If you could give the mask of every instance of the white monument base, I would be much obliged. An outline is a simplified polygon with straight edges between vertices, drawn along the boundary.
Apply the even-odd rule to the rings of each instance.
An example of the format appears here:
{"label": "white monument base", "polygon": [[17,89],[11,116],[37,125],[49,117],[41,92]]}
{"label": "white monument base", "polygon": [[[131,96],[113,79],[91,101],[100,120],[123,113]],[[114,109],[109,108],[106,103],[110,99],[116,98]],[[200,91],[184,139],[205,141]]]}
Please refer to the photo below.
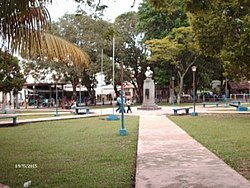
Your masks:
{"label": "white monument base", "polygon": [[139,110],[158,110],[162,108],[160,107],[158,107],[155,103],[155,87],[154,80],[150,79],[152,78],[146,78],[148,79],[144,80],[143,91],[143,102],[142,106],[137,108]]}

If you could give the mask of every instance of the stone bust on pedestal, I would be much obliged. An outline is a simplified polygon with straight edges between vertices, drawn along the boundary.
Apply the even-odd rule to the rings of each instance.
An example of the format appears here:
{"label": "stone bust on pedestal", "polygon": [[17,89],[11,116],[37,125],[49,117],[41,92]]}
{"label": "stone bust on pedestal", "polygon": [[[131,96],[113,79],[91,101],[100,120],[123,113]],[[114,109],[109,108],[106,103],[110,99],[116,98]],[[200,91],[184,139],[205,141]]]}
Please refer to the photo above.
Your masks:
{"label": "stone bust on pedestal", "polygon": [[155,110],[162,109],[156,105],[155,102],[155,86],[153,78],[152,80],[153,75],[153,71],[149,69],[151,68],[148,66],[146,71],[145,73],[146,79],[144,80],[143,91],[143,102],[142,106],[137,109],[142,110]]}
{"label": "stone bust on pedestal", "polygon": [[148,65],[147,70],[145,73],[146,78],[148,79],[152,79],[153,73],[153,71],[151,71],[149,66]]}

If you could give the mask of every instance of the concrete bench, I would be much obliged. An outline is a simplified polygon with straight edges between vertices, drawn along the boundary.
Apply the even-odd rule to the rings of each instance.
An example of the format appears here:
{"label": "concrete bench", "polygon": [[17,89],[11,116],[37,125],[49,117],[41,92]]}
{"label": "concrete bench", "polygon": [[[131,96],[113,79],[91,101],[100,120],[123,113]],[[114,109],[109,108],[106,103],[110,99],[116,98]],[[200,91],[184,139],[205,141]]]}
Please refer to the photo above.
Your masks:
{"label": "concrete bench", "polygon": [[12,118],[13,120],[13,125],[16,125],[17,116],[12,114],[0,114],[0,119],[7,119]]}
{"label": "concrete bench", "polygon": [[180,111],[184,110],[186,112],[184,113],[188,115],[189,114],[189,110],[193,108],[191,107],[183,107],[181,108],[175,108],[173,109],[174,113],[174,115],[178,115],[178,111]]}
{"label": "concrete bench", "polygon": [[81,114],[81,110],[82,112],[84,110],[86,114],[89,114],[90,112],[90,108],[88,107],[76,106],[75,109],[75,113],[77,114]]}
{"label": "concrete bench", "polygon": [[232,104],[236,104],[241,105],[241,101],[232,101]]}
{"label": "concrete bench", "polygon": [[240,106],[235,104],[234,104],[230,104],[228,105],[234,107],[238,108]]}
{"label": "concrete bench", "polygon": [[216,105],[217,108],[219,105],[219,103],[213,102],[203,102],[202,104],[204,108],[206,105]]}
{"label": "concrete bench", "polygon": [[242,106],[234,104],[229,104],[230,106],[235,107],[236,107],[236,110],[239,111],[248,111],[248,107],[246,106]]}
{"label": "concrete bench", "polygon": [[248,111],[248,107],[246,106],[239,106],[237,109],[237,111]]}

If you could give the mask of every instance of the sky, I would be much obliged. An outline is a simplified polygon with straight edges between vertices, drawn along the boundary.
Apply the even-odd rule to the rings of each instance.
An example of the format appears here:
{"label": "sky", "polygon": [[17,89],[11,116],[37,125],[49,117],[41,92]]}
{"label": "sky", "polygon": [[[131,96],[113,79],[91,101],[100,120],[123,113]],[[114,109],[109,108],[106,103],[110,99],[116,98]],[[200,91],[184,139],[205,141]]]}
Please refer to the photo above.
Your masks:
{"label": "sky", "polygon": [[[101,2],[102,2],[108,6],[104,13],[104,19],[111,22],[114,22],[115,18],[121,14],[126,12],[133,11],[137,11],[138,9],[139,4],[143,1],[141,0],[136,0],[135,5],[132,9],[131,7],[133,4],[133,0],[101,0]],[[53,0],[53,4],[48,6],[48,8],[51,18],[53,21],[57,21],[59,17],[63,16],[66,13],[74,13],[77,8],[77,5],[79,5],[73,1],[75,0]],[[88,8],[87,6],[85,11],[88,12]]]}

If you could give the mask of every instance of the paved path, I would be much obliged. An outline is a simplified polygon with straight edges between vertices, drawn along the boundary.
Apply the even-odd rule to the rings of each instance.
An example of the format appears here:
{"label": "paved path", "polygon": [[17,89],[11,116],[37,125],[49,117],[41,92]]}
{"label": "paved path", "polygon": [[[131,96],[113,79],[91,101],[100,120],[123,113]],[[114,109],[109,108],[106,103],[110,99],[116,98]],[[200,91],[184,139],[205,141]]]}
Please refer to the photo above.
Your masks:
{"label": "paved path", "polygon": [[184,131],[171,121],[165,116],[159,114],[157,115],[141,115],[140,120],[137,160],[136,177],[136,188],[206,188],[250,188],[250,183],[216,156],[192,138]]}

